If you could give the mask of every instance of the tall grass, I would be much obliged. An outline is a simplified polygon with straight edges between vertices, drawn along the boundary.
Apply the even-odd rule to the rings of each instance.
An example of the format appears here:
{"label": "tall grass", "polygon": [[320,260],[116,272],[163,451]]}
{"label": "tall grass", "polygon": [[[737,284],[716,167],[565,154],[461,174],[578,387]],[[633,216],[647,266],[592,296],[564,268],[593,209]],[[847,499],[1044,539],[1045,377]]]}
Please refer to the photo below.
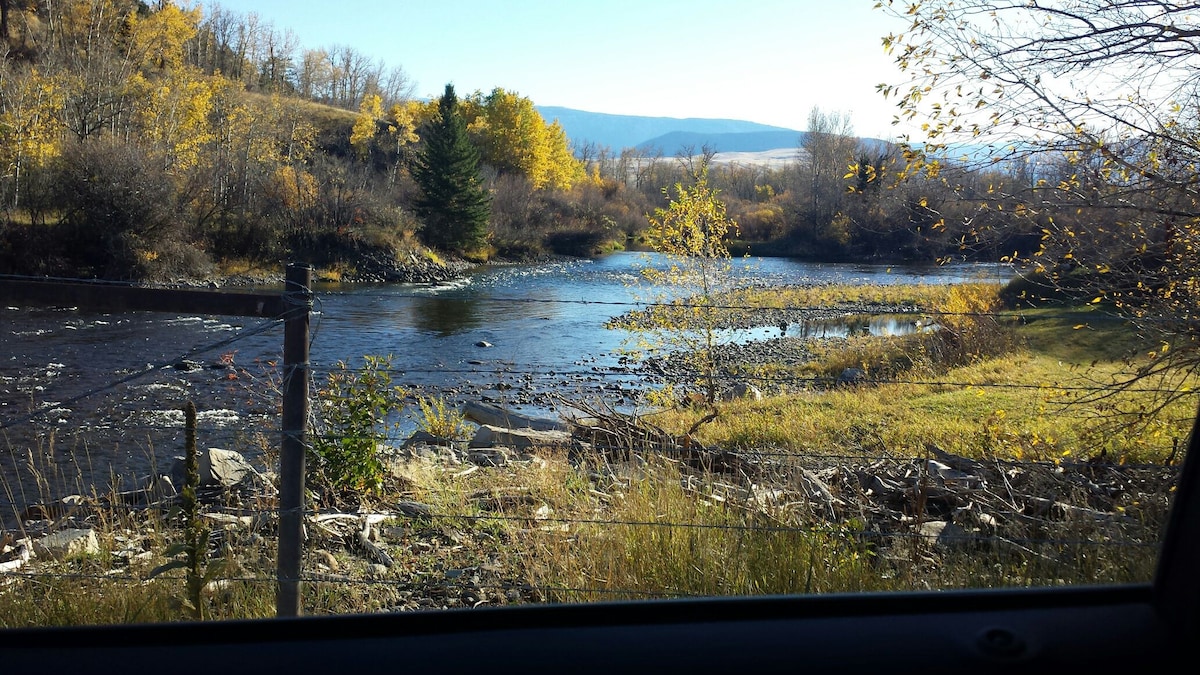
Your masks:
{"label": "tall grass", "polygon": [[553,600],[567,602],[699,596],[783,594],[876,590],[887,588],[872,571],[868,551],[847,532],[834,529],[803,531],[738,506],[703,497],[705,479],[698,480],[695,491],[685,489],[678,478],[678,467],[666,464],[650,467],[615,494],[601,522],[580,523],[569,536],[545,536],[535,542],[530,573],[536,584],[547,587]]}

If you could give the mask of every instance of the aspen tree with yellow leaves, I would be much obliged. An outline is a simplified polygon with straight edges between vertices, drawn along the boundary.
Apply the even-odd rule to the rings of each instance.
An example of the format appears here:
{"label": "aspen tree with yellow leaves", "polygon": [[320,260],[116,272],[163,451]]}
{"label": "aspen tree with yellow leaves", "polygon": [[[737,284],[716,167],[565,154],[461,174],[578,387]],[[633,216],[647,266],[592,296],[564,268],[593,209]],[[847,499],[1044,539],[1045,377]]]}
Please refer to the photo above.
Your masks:
{"label": "aspen tree with yellow leaves", "polygon": [[361,103],[351,131],[350,143],[360,161],[366,161],[370,156],[371,148],[377,132],[379,120],[383,117],[382,98],[376,94],[371,94],[364,97]]}
{"label": "aspen tree with yellow leaves", "polygon": [[63,104],[63,92],[55,78],[45,76],[34,68],[22,77],[0,78],[0,165],[11,196],[8,202],[14,208],[20,205],[22,179],[30,167],[40,166],[59,155],[64,127],[58,114]]}
{"label": "aspen tree with yellow leaves", "polygon": [[469,129],[480,145],[482,160],[502,173],[516,173],[527,178],[535,190],[549,187],[566,190],[584,176],[582,163],[573,157],[563,129],[557,122],[548,125],[529,99],[510,91],[496,88],[486,97],[477,94],[471,97],[468,103],[472,110],[464,115],[469,121]]}
{"label": "aspen tree with yellow leaves", "polygon": [[671,191],[663,190],[670,199],[668,207],[658,209],[649,217],[648,244],[666,260],[663,266],[648,265],[641,271],[645,280],[661,292],[653,301],[657,306],[646,312],[640,312],[631,325],[642,337],[641,345],[653,353],[683,360],[709,412],[695,423],[689,434],[719,415],[718,400],[721,389],[720,337],[718,331],[720,320],[718,307],[720,293],[732,290],[731,261],[726,239],[736,233],[737,223],[727,216],[726,206],[709,182],[709,169],[712,153],[707,147],[699,157],[688,159],[689,181],[675,184]]}

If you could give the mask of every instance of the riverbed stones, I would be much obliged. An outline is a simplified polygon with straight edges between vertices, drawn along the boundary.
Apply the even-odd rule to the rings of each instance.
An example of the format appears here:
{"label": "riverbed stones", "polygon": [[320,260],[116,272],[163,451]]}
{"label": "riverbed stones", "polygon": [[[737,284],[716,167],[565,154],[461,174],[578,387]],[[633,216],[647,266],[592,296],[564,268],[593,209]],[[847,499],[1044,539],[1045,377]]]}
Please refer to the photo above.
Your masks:
{"label": "riverbed stones", "polygon": [[34,551],[40,557],[46,557],[59,560],[99,554],[100,550],[99,543],[94,530],[90,528],[84,529],[65,529],[50,534],[34,542]]}
{"label": "riverbed stones", "polygon": [[393,252],[379,248],[373,249],[364,246],[357,254],[353,272],[343,277],[341,281],[377,283],[440,283],[459,277],[471,264],[454,260],[437,261],[413,254],[400,259]]}

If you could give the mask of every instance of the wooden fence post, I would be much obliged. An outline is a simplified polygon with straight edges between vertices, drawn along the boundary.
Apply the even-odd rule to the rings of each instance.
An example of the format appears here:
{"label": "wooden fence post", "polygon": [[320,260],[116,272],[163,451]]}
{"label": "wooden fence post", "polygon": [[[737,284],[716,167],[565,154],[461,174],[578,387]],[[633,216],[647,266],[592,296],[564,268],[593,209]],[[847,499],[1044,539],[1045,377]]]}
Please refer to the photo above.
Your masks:
{"label": "wooden fence post", "polygon": [[309,332],[312,301],[312,266],[292,263],[288,266],[285,277],[284,304],[285,308],[282,429],[279,506],[280,510],[277,562],[277,617],[294,617],[300,614],[300,578],[303,546],[303,505],[307,423],[309,414]]}

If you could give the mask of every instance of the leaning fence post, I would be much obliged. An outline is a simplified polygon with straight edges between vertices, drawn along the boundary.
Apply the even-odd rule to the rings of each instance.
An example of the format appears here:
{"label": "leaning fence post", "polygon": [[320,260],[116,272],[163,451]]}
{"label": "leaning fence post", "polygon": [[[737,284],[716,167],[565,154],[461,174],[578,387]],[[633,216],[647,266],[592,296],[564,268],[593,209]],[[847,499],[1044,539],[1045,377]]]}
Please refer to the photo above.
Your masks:
{"label": "leaning fence post", "polygon": [[284,331],[282,435],[279,477],[280,484],[279,503],[280,508],[277,562],[277,617],[299,616],[300,611],[300,578],[303,540],[303,507],[307,420],[309,413],[309,332],[312,297],[311,287],[312,266],[294,263],[287,266],[284,291],[285,323]]}

